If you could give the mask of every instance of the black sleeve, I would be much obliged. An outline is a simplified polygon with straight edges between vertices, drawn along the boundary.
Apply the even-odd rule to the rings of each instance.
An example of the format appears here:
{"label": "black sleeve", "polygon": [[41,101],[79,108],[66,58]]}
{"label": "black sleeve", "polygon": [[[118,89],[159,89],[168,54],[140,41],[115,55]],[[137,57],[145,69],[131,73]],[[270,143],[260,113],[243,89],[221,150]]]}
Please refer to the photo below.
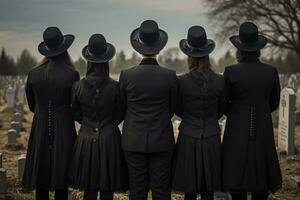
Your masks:
{"label": "black sleeve", "polygon": [[271,93],[269,103],[270,101],[270,106],[271,112],[275,111],[279,106],[280,100],[280,94],[281,88],[278,74],[277,69],[273,70],[275,71],[274,74],[275,80]]}
{"label": "black sleeve", "polygon": [[221,77],[219,80],[218,88],[219,92],[218,103],[218,118],[221,118],[225,112],[226,106],[226,100],[227,102],[226,95],[225,82],[224,77]]}
{"label": "black sleeve", "polygon": [[115,90],[115,117],[118,125],[119,124],[124,120],[124,102],[123,104],[121,100],[120,87],[118,83],[117,86]]}
{"label": "black sleeve", "polygon": [[173,74],[172,80],[173,79],[172,81],[173,83],[170,90],[169,99],[170,107],[169,109],[170,117],[174,117],[173,116],[176,110],[178,98],[178,81],[175,71]]}
{"label": "black sleeve", "polygon": [[77,87],[78,82],[77,82],[73,84],[72,91],[72,98],[71,105],[73,116],[74,121],[77,121],[78,123],[82,123],[82,110],[80,105],[80,101],[78,100]]}
{"label": "black sleeve", "polygon": [[223,114],[227,115],[228,113],[228,109],[230,104],[231,96],[231,85],[229,75],[227,68],[226,67],[223,75],[224,83],[224,97],[222,98],[224,98],[223,102],[224,100]]}
{"label": "black sleeve", "polygon": [[178,86],[177,101],[175,113],[178,117],[182,118],[183,112],[183,107],[182,102],[183,104],[183,96],[181,92],[180,86],[180,82],[178,78]]}
{"label": "black sleeve", "polygon": [[122,71],[121,71],[119,79],[119,95],[118,93],[119,97],[118,96],[119,100],[119,109],[118,107],[119,111],[119,120],[124,119],[126,113],[127,103],[126,87],[125,82],[124,72]]}
{"label": "black sleeve", "polygon": [[25,89],[27,101],[30,111],[34,112],[35,108],[35,101],[34,94],[30,78],[30,73],[29,73],[26,84]]}

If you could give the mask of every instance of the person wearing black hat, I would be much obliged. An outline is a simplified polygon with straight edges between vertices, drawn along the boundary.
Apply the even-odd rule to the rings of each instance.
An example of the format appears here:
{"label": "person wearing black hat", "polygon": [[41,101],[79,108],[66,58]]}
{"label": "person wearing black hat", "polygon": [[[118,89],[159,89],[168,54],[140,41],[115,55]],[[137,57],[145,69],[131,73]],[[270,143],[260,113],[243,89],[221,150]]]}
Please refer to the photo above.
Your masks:
{"label": "person wearing black hat", "polygon": [[131,35],[131,43],[134,49],[142,55],[143,59],[139,65],[126,70],[122,71],[119,79],[122,103],[126,105],[125,116],[122,135],[122,144],[129,170],[130,200],[147,200],[147,195],[150,188],[152,190],[152,200],[171,200],[171,189],[170,185],[171,177],[171,162],[174,146],[174,140],[173,129],[171,119],[174,113],[176,104],[177,88],[177,78],[175,72],[162,67],[156,62],[156,55],[163,49],[167,42],[168,36],[166,32],[160,29],[155,21],[151,20],[147,20],[142,23],[140,27],[134,30]]}
{"label": "person wearing black hat", "polygon": [[72,107],[75,120],[81,124],[78,137],[74,147],[74,151],[70,166],[70,187],[84,190],[84,200],[96,200],[98,191],[100,191],[100,200],[113,200],[113,193],[116,191],[126,191],[128,188],[128,181],[126,164],[121,146],[121,135],[118,126],[122,120],[119,87],[118,83],[109,77],[109,61],[115,56],[115,49],[113,45],[107,42],[104,36],[100,34],[95,34],[90,37],[88,45],[83,48],[82,53],[83,57],[87,60],[87,70],[86,77],[73,84]]}
{"label": "person wearing black hat", "polygon": [[201,199],[206,200],[214,200],[214,191],[221,190],[221,147],[220,130],[218,120],[223,115],[225,106],[225,93],[223,77],[212,70],[209,58],[209,54],[215,49],[215,42],[207,37],[205,29],[200,26],[193,26],[188,30],[187,39],[180,40],[180,48],[182,52],[188,56],[188,62],[189,72],[183,75],[179,76],[179,92],[176,113],[182,120],[179,129],[179,134],[176,147],[173,166],[172,189],[176,191],[185,192],[185,200],[196,200],[197,193],[201,193]]}
{"label": "person wearing black hat", "polygon": [[55,200],[64,200],[68,199],[68,179],[67,175],[72,149],[76,139],[76,132],[70,105],[70,99],[72,86],[73,82],[79,80],[79,75],[71,61],[67,50],[74,41],[74,35],[63,35],[57,27],[48,27],[44,32],[43,36],[44,40],[38,47],[39,52],[45,57],[43,62],[29,72],[26,87],[26,95],[29,108],[34,114],[31,131],[29,139],[25,166],[22,185],[26,189],[31,190],[36,189],[36,200],[45,200],[49,199],[49,190],[55,190]]}
{"label": "person wearing black hat", "polygon": [[252,199],[260,200],[267,199],[269,192],[274,192],[281,187],[282,182],[282,178],[274,140],[273,127],[271,113],[277,109],[280,101],[280,84],[276,68],[267,64],[261,62],[259,58],[260,54],[260,50],[266,46],[267,40],[263,35],[259,35],[257,26],[250,22],[245,22],[240,26],[239,35],[230,37],[230,40],[237,49],[237,56],[238,64],[232,65],[225,68],[224,76],[227,96],[227,119],[223,143],[222,167],[223,181],[223,190],[231,192],[233,200],[238,199],[247,200],[247,192],[252,192]]}

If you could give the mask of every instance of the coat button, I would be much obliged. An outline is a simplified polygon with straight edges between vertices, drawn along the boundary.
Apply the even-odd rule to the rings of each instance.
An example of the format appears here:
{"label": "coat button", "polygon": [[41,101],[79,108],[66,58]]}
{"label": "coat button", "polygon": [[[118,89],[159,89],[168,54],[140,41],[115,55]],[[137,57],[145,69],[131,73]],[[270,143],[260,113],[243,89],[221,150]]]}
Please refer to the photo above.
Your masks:
{"label": "coat button", "polygon": [[96,93],[99,93],[101,91],[98,89],[96,89]]}
{"label": "coat button", "polygon": [[95,128],[95,130],[97,133],[99,129],[97,128]]}

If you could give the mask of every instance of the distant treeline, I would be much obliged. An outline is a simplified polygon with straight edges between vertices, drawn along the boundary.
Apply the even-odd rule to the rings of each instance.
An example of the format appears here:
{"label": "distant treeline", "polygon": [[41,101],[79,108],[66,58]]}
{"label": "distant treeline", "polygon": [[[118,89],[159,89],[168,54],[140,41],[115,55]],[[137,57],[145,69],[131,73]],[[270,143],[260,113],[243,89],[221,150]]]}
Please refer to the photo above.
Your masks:
{"label": "distant treeline", "polygon": [[[23,50],[16,60],[11,56],[7,54],[4,48],[1,50],[0,61],[0,75],[27,75],[29,71],[32,67],[36,66],[37,62],[36,58],[33,57],[30,52],[26,49]],[[294,53],[289,53],[285,54],[281,57],[271,58],[262,58],[264,62],[269,63],[277,67],[279,73],[293,73],[300,72],[300,60],[298,56]],[[184,73],[187,69],[187,63],[186,58],[180,58],[179,56],[180,50],[177,48],[169,48],[161,53],[157,61],[162,65],[177,71],[177,73]],[[118,73],[122,70],[136,65],[141,61],[141,57],[136,53],[132,53],[128,58],[124,51],[119,51],[111,62],[110,64],[111,68],[111,73]],[[213,68],[216,72],[222,73],[225,67],[236,62],[235,56],[231,51],[227,51],[221,58],[217,60],[211,59],[211,61]],[[74,61],[76,68],[82,76],[86,71],[86,61],[81,57]]]}

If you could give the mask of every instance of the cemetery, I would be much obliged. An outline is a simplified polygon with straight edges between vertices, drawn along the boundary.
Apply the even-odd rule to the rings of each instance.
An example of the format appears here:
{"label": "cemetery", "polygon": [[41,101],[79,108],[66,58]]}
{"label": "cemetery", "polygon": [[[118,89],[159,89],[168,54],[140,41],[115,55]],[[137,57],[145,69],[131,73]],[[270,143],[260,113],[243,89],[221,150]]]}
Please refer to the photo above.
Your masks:
{"label": "cemetery", "polygon": [[[0,77],[1,86],[0,91],[0,200],[9,199],[29,200],[34,198],[34,192],[24,191],[21,186],[20,181],[22,178],[26,157],[26,150],[31,124],[33,114],[29,110],[26,102],[25,93],[25,79],[21,77]],[[300,103],[300,74],[294,74],[288,77],[281,75],[280,77],[282,86],[280,106],[279,110],[273,114],[275,138],[284,181],[283,188],[276,194],[270,196],[270,199],[278,200],[283,199],[298,199],[300,195]],[[78,200],[82,198],[82,193],[78,191],[70,189],[70,199]],[[221,136],[223,136],[226,123],[226,119],[222,118],[220,121],[220,128]],[[177,137],[180,120],[176,118],[173,123],[175,134]],[[215,193],[216,199],[230,199],[226,193]],[[177,193],[173,195],[173,200],[179,200],[183,199],[183,195]],[[115,194],[115,199],[129,199],[126,195]]]}

